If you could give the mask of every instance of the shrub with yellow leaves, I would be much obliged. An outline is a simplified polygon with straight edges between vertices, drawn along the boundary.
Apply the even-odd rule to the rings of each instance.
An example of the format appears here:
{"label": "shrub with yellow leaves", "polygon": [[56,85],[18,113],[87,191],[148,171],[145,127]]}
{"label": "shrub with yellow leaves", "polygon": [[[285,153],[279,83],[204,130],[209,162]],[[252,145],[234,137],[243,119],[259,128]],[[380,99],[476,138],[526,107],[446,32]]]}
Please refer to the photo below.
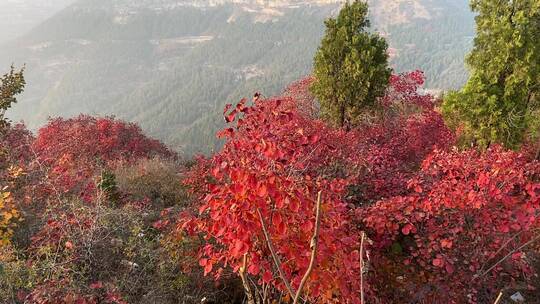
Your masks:
{"label": "shrub with yellow leaves", "polygon": [[[11,236],[13,235],[13,229],[18,224],[16,223],[22,219],[19,212],[16,208],[14,200],[11,193],[8,191],[10,186],[5,186],[0,189],[0,244],[1,246],[9,244]],[[7,175],[9,179],[14,180],[23,174],[23,169],[16,167],[10,167],[7,171]]]}
{"label": "shrub with yellow leaves", "polygon": [[9,244],[11,237],[13,233],[13,229],[16,225],[16,221],[20,220],[20,215],[16,208],[10,192],[7,192],[7,186],[0,193],[0,245],[4,245]]}

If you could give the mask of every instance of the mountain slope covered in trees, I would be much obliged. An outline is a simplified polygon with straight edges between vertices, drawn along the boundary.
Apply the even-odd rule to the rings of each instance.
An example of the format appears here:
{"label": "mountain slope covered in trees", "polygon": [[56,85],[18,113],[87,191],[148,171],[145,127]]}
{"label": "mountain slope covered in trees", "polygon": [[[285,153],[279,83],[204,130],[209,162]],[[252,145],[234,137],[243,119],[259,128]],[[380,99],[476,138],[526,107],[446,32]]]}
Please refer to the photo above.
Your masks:
{"label": "mountain slope covered in trees", "polygon": [[[44,123],[49,116],[72,116],[81,113],[113,115],[139,123],[148,133],[189,154],[200,151],[207,152],[218,147],[213,133],[222,125],[222,119],[216,115],[224,105],[257,91],[269,96],[279,93],[286,84],[311,72],[312,60],[323,32],[323,20],[340,9],[340,1],[269,1],[263,5],[253,1],[204,1],[154,0],[142,1],[80,0],[22,37],[0,47],[0,64],[27,63],[27,80],[31,85],[11,114],[14,120],[24,119],[32,129]],[[373,27],[389,39],[392,62],[397,71],[404,71],[420,68],[425,70],[428,78],[427,88],[439,89],[458,87],[467,79],[462,60],[470,44],[469,36],[473,34],[472,16],[464,0],[450,2],[426,0],[406,1],[385,1],[373,0],[372,5]]]}

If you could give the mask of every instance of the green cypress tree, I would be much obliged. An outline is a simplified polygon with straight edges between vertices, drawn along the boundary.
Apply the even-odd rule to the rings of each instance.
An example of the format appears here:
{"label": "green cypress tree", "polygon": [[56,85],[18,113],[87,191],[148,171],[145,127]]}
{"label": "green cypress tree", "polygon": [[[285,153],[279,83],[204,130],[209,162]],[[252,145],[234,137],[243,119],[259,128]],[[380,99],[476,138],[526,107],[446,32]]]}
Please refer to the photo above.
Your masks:
{"label": "green cypress tree", "polygon": [[347,2],[336,18],[330,18],[325,21],[326,31],[314,60],[314,75],[316,80],[312,86],[312,91],[320,102],[323,117],[342,127],[347,123],[355,124],[360,114],[367,108],[374,106],[377,98],[383,95],[388,84],[391,70],[388,66],[387,44],[385,40],[375,33],[367,32],[370,25],[368,18],[368,4],[362,1],[355,0],[351,3]]}
{"label": "green cypress tree", "polygon": [[540,0],[471,0],[471,8],[476,14],[477,36],[474,42],[474,47],[467,60],[471,75],[467,83],[461,91],[448,94],[443,105],[443,112],[450,124],[463,127],[465,141],[484,148],[493,143],[499,143],[509,148],[517,148],[526,138],[527,132],[537,133],[535,129],[538,124],[538,96],[540,80]]}

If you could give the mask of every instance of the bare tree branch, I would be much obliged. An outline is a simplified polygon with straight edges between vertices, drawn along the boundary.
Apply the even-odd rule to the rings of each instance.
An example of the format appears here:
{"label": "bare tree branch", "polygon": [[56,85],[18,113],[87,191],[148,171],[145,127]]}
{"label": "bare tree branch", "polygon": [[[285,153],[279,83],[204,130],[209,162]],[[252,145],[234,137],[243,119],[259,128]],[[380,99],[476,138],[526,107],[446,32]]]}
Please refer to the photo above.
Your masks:
{"label": "bare tree branch", "polygon": [[281,262],[275,251],[274,247],[267,229],[267,226],[265,221],[259,208],[257,208],[257,213],[258,213],[265,237],[268,246],[275,264],[277,268],[281,278],[285,285],[292,299],[296,296],[290,284],[285,275],[281,265]]}
{"label": "bare tree branch", "polygon": [[250,287],[249,282],[246,277],[247,261],[247,254],[248,253],[244,254],[242,267],[241,267],[239,272],[247,298],[248,298],[248,304],[255,304],[255,301],[254,301],[252,292]]}
{"label": "bare tree branch", "polygon": [[498,296],[494,303],[494,304],[498,304],[501,299],[503,295],[503,292],[501,291]]}
{"label": "bare tree branch", "polygon": [[316,258],[318,246],[318,242],[320,226],[321,216],[321,191],[319,191],[317,200],[316,209],[316,218],[314,232],[310,245],[311,249],[311,257],[309,266],[304,275],[294,298],[293,304],[297,304],[300,298],[303,289],[315,265]]}
{"label": "bare tree branch", "polygon": [[540,239],[540,234],[536,236],[536,237],[525,243],[519,247],[511,251],[488,269],[479,275],[479,277],[482,277],[488,273],[492,270],[497,266],[503,262],[509,257],[513,254],[532,244]]}

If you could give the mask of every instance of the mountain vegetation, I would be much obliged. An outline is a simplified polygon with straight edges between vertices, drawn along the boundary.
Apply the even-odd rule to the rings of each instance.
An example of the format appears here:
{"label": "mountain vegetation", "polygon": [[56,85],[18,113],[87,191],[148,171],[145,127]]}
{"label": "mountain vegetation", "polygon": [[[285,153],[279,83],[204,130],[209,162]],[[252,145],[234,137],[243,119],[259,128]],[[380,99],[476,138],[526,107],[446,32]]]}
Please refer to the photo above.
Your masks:
{"label": "mountain vegetation", "polygon": [[[313,58],[324,32],[324,20],[338,12],[339,1],[310,1],[288,0],[262,6],[256,1],[219,1],[151,0],[143,1],[79,0],[24,35],[0,47],[0,66],[27,64],[26,75],[31,84],[20,98],[21,102],[9,114],[14,121],[23,119],[34,132],[51,117],[74,117],[82,113],[90,115],[114,115],[122,119],[137,122],[146,133],[162,140],[174,149],[189,155],[199,152],[217,151],[221,143],[215,140],[215,132],[223,127],[223,119],[217,115],[225,104],[259,92],[266,96],[279,95],[287,84],[311,73]],[[473,17],[465,0],[455,1],[416,0],[412,1],[386,1],[370,0],[372,28],[388,38],[392,65],[398,73],[422,68],[427,76],[426,89],[442,90],[460,87],[467,79],[463,59],[474,35]]]}
{"label": "mountain vegetation", "polygon": [[463,89],[446,97],[445,110],[448,116],[454,116],[459,123],[465,122],[463,131],[465,136],[479,146],[485,147],[497,142],[513,149],[526,140],[526,134],[537,139],[539,129],[531,127],[538,124],[540,81],[540,72],[537,68],[540,64],[540,4],[534,1],[509,2],[502,4],[485,1],[471,1],[471,8],[479,14],[476,18],[478,33],[474,43],[474,48],[468,58],[468,63],[471,68],[471,77]]}
{"label": "mountain vegetation", "polygon": [[[359,0],[348,3],[335,19],[327,19],[328,30],[314,61],[326,56],[336,74],[347,74],[348,87],[331,87],[346,105],[355,107],[345,117],[353,122],[345,128],[330,115],[317,89],[324,74],[319,70],[288,85],[282,93],[272,97],[261,94],[228,104],[214,114],[225,124],[216,135],[224,143],[211,154],[187,157],[146,134],[140,126],[115,117],[83,115],[50,119],[33,134],[24,124],[11,122],[5,115],[32,84],[25,69],[11,68],[0,80],[0,303],[21,304],[229,303],[266,304],[284,303],[356,304],[379,303],[535,303],[540,297],[540,144],[533,139],[538,124],[532,104],[523,108],[523,100],[536,101],[539,62],[535,61],[538,40],[533,40],[539,20],[536,2],[501,1],[495,9],[491,0],[471,0],[479,30],[469,61],[472,76],[462,90],[439,97],[426,92],[426,74],[419,70],[400,73],[388,70],[383,53],[387,43],[378,34],[364,31],[367,4]],[[152,9],[154,1],[135,3],[102,1],[106,11],[127,7]],[[506,121],[510,136],[500,137],[497,129]],[[257,24],[250,29],[256,32],[276,23]],[[383,91],[366,100],[371,88]],[[522,109],[521,123],[515,123],[517,109]],[[96,3],[80,2],[80,7],[94,8]],[[393,5],[373,12],[384,15]],[[425,17],[427,12],[418,7],[414,13]],[[352,69],[366,62],[376,66]],[[211,58],[228,55],[216,51]],[[167,97],[151,95],[153,101]]]}
{"label": "mountain vegetation", "polygon": [[375,33],[367,33],[369,25],[367,3],[354,1],[351,5],[347,1],[337,17],[326,20],[326,33],[315,56],[313,73],[315,78],[312,89],[321,104],[322,115],[331,120],[340,127],[356,123],[353,119],[366,108],[373,107],[377,99],[384,94],[391,71],[388,65],[387,42]]}

